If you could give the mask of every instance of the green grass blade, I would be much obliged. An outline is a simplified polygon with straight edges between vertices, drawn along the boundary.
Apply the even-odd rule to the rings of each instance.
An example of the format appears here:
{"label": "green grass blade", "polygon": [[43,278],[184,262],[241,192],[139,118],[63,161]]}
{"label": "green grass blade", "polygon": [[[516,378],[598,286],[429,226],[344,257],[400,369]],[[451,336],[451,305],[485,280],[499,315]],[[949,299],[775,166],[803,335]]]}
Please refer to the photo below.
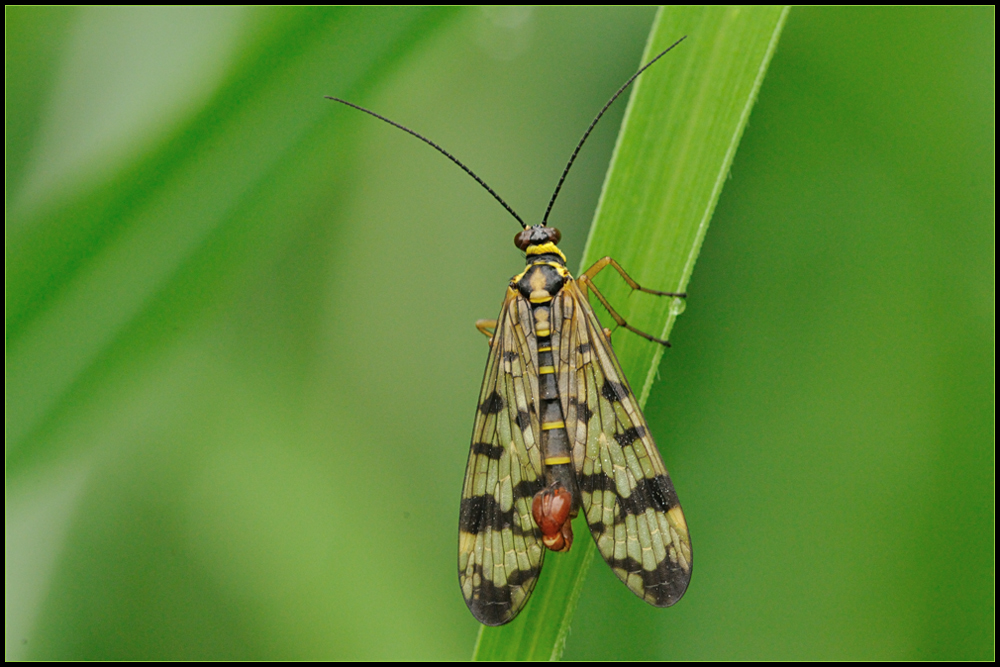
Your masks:
{"label": "green grass blade", "polygon": [[[712,8],[666,8],[657,15],[647,46],[644,62],[684,34],[688,39],[635,83],[584,254],[583,268],[605,255],[614,256],[640,284],[667,291],[686,291],[709,222],[788,12],[787,8]],[[528,606],[512,624],[498,628],[482,628],[473,654],[476,660],[543,660],[560,658],[594,548],[592,540],[581,537],[589,531],[580,517],[577,522],[578,547],[565,555],[549,555],[542,578]],[[616,276],[600,276],[600,289],[632,325],[666,339],[684,302],[637,295],[630,300],[627,287]],[[641,378],[640,400],[644,405],[664,349],[636,336],[615,334],[615,348],[625,372],[635,386]]]}

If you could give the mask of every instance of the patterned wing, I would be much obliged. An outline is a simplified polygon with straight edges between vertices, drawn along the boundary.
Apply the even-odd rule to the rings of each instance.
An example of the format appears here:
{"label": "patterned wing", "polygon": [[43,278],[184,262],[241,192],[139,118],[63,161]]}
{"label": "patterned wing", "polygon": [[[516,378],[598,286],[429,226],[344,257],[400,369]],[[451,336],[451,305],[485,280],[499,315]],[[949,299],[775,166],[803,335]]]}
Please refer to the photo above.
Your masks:
{"label": "patterned wing", "polygon": [[535,368],[535,339],[531,331],[530,307],[514,290],[508,289],[493,338],[475,421],[460,510],[459,579],[465,601],[475,617],[486,625],[500,625],[512,620],[523,607],[537,582],[545,550],[541,542],[542,534],[533,521],[531,510],[532,497],[545,485],[538,442],[537,372]]}
{"label": "patterned wing", "polygon": [[633,592],[655,606],[671,606],[684,594],[691,576],[692,552],[686,523],[673,486],[635,398],[600,323],[576,281],[569,281],[561,292],[560,309],[562,334],[559,347],[560,389],[564,398],[567,430],[574,444],[573,457],[582,498],[582,507],[598,549],[613,571]]}

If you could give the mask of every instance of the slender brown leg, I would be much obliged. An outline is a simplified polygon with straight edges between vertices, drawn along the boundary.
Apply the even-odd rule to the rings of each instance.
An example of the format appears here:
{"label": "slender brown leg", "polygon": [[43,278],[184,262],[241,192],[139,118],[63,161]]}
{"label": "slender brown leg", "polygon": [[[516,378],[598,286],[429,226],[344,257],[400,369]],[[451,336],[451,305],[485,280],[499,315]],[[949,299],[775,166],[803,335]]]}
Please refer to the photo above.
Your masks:
{"label": "slender brown leg", "polygon": [[492,345],[493,338],[497,325],[497,320],[480,319],[476,321],[475,326],[479,331],[488,337],[488,344]]}
{"label": "slender brown leg", "polygon": [[[577,281],[586,297],[587,289],[591,290],[619,326],[623,327],[632,332],[648,340],[658,343],[667,347],[671,346],[669,342],[655,337],[639,330],[628,324],[625,319],[614,310],[605,298],[596,287],[587,273],[583,273]],[[656,293],[658,294],[669,295],[665,293]],[[634,289],[639,289],[637,285]],[[672,296],[680,296],[676,294]]]}
{"label": "slender brown leg", "polygon": [[632,289],[651,294],[661,296],[671,296],[685,298],[687,293],[662,292],[641,287],[638,283],[633,280],[613,258],[607,256],[599,260],[582,274],[581,279],[584,275],[589,279],[593,279],[598,273],[610,264],[621,276]]}

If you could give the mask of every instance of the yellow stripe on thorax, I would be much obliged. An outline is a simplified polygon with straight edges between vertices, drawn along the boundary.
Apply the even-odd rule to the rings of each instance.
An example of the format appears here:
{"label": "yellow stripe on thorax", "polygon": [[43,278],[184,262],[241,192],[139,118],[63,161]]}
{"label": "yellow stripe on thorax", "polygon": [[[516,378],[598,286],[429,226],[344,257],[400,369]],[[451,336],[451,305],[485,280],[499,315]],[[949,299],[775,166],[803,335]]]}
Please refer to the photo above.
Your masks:
{"label": "yellow stripe on thorax", "polygon": [[571,458],[568,456],[555,456],[544,459],[544,465],[550,465],[567,464],[571,462]]}
{"label": "yellow stripe on thorax", "polygon": [[526,256],[545,254],[555,254],[562,258],[564,262],[566,259],[564,255],[554,243],[549,242],[538,245],[530,245],[526,250]]}
{"label": "yellow stripe on thorax", "polygon": [[543,422],[541,426],[541,430],[551,430],[559,428],[565,428],[565,423],[561,420],[557,421],[551,422]]}

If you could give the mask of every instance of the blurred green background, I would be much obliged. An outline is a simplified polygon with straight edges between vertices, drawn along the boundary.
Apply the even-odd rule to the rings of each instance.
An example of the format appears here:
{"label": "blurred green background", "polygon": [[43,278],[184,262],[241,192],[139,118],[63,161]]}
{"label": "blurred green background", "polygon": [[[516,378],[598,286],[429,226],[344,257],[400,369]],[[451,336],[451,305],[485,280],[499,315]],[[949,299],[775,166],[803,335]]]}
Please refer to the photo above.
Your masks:
{"label": "blurred green background", "polygon": [[[463,605],[455,572],[458,499],[486,345],[471,323],[496,314],[507,279],[524,261],[512,243],[517,224],[462,172],[418,141],[321,96],[345,96],[415,128],[459,155],[530,220],[538,219],[572,146],[606,98],[638,65],[654,9],[6,9],[6,367],[5,654],[8,659],[466,659],[479,627]],[[687,513],[697,557],[686,598],[668,611],[642,605],[598,560],[591,569],[564,657],[580,659],[990,659],[994,656],[995,9],[793,9],[712,223],[646,414]],[[575,269],[624,108],[609,111],[577,163],[552,218]]]}

